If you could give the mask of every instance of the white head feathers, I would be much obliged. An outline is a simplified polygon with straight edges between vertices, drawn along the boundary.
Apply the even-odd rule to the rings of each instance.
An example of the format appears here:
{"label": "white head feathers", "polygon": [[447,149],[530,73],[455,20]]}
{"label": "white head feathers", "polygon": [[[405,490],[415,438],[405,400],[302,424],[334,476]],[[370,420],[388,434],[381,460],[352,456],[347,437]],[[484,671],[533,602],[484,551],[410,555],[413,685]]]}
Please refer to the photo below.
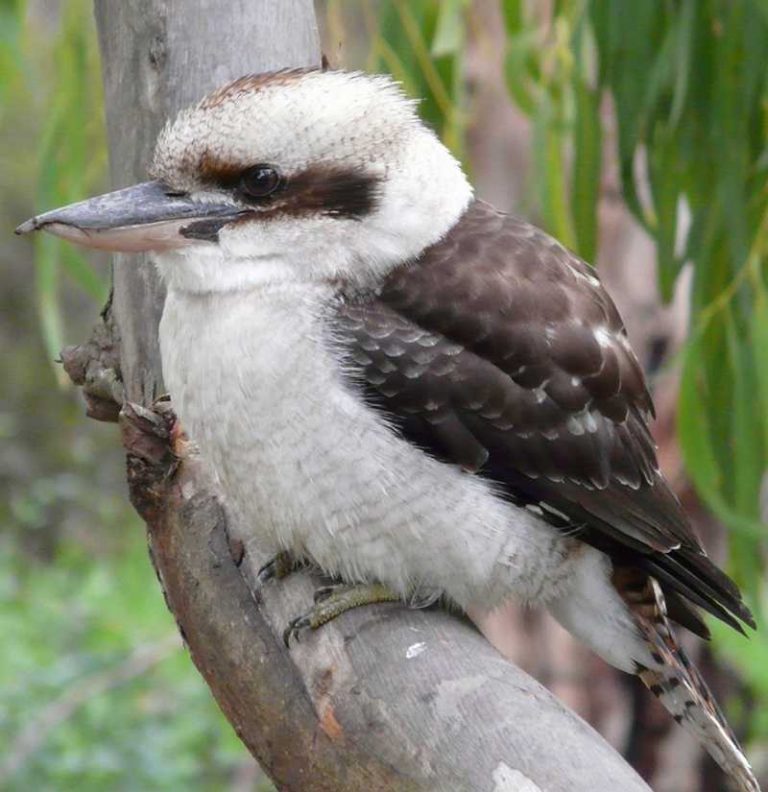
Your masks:
{"label": "white head feathers", "polygon": [[[444,235],[463,212],[472,193],[457,161],[417,116],[414,101],[406,98],[399,86],[386,76],[341,71],[291,70],[242,78],[210,94],[197,105],[182,112],[160,133],[151,174],[200,202],[228,200],[243,206],[249,213],[219,231],[217,245],[208,242],[156,256],[162,272],[171,287],[200,291],[241,289],[265,283],[343,280],[372,288],[393,267],[412,258]],[[269,165],[281,175],[281,189],[263,201],[250,200],[237,186],[243,172],[259,164]]]}

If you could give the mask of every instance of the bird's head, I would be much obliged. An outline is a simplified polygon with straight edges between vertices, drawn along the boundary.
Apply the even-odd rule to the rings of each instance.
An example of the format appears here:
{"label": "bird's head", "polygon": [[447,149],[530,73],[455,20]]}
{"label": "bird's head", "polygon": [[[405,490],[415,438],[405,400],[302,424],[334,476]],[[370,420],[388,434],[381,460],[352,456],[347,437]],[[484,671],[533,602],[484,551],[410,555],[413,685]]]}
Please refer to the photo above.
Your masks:
{"label": "bird's head", "polygon": [[19,227],[19,233],[40,228],[85,246],[117,251],[151,251],[170,287],[200,292],[243,289],[270,283],[341,281],[371,287],[393,267],[414,257],[442,236],[456,221],[470,200],[471,190],[456,160],[417,116],[415,106],[389,77],[339,71],[293,70],[244,77],[219,89],[169,123],[159,136],[148,182],[40,215]]}

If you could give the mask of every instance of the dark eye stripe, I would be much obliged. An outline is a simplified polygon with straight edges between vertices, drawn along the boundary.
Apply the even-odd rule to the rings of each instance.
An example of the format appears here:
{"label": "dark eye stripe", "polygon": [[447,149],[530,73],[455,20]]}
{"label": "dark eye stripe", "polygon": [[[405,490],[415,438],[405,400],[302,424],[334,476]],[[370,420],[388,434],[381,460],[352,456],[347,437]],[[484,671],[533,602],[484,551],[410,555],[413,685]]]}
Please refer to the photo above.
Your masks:
{"label": "dark eye stripe", "polygon": [[[281,183],[279,190],[261,199],[252,199],[253,211],[245,211],[235,219],[202,221],[190,225],[181,232],[184,237],[217,241],[219,230],[225,225],[236,225],[249,222],[256,218],[263,221],[283,216],[304,217],[321,215],[349,219],[362,219],[374,210],[378,200],[380,189],[380,179],[361,170],[317,167],[308,169]],[[228,186],[219,182],[215,185],[224,189],[232,189],[230,181]]]}
{"label": "dark eye stripe", "polygon": [[341,218],[359,219],[369,214],[375,209],[380,193],[380,182],[379,178],[361,169],[323,166],[316,166],[307,169],[288,180],[284,194],[274,207],[275,211],[297,215],[318,213]]}
{"label": "dark eye stripe", "polygon": [[[248,198],[241,190],[243,176],[256,167],[265,167],[265,165],[256,165],[245,168],[221,160],[206,152],[198,161],[197,176],[207,183],[219,189],[240,193],[241,199],[253,202],[261,218],[279,215],[290,215],[294,216],[322,214],[333,217],[359,219],[369,214],[375,209],[380,193],[380,178],[360,168],[319,164],[281,180],[280,188],[264,198]],[[269,167],[279,168],[277,163]]]}

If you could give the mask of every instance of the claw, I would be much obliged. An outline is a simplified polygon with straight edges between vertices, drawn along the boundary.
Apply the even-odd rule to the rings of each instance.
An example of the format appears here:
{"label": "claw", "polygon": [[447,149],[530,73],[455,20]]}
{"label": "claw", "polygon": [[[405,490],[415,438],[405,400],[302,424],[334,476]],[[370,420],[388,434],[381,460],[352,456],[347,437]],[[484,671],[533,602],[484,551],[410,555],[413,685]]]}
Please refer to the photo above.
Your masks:
{"label": "claw", "polygon": [[259,588],[272,579],[280,580],[286,577],[303,563],[295,560],[288,551],[281,551],[261,567],[257,574],[257,581]]}
{"label": "claw", "polygon": [[310,615],[306,614],[295,618],[288,624],[283,633],[283,641],[287,649],[290,648],[290,642],[292,637],[296,639],[297,644],[300,640],[300,635],[302,630],[311,626],[311,620]]}

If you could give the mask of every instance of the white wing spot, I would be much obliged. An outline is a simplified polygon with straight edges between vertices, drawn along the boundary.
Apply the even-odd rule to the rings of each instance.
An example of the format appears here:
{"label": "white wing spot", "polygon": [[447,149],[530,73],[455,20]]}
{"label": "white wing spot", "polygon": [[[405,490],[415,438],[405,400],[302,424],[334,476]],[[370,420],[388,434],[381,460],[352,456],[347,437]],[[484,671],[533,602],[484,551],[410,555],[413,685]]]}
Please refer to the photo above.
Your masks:
{"label": "white wing spot", "polygon": [[568,418],[566,424],[569,432],[575,436],[579,436],[584,434],[585,430],[584,424],[580,418],[576,416],[572,416]]}
{"label": "white wing spot", "polygon": [[598,327],[594,332],[594,336],[598,343],[602,347],[606,347],[610,346],[613,340],[613,334],[608,330],[604,327]]}
{"label": "white wing spot", "polygon": [[594,433],[598,430],[598,425],[596,420],[592,412],[587,411],[584,418],[584,422],[586,430],[590,433]]}
{"label": "white wing spot", "polygon": [[560,518],[566,520],[566,521],[570,519],[567,514],[557,509],[549,504],[542,504],[544,509],[548,512],[555,516]]}

